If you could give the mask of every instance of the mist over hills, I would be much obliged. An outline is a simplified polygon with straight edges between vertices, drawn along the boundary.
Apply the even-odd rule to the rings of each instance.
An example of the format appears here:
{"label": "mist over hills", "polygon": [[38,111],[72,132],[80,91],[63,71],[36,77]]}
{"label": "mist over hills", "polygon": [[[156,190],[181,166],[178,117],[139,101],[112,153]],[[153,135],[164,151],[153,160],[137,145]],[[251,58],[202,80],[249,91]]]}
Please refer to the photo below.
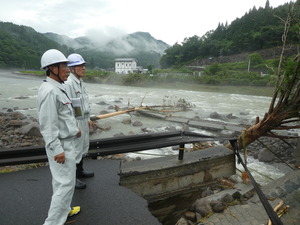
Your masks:
{"label": "mist over hills", "polygon": [[157,68],[161,67],[160,66],[159,61],[165,50],[170,46],[161,40],[157,40],[151,36],[149,32],[134,32],[136,33],[129,34],[119,37],[113,39],[105,42],[101,42],[101,37],[87,37],[89,36],[75,38],[73,39],[69,37],[64,35],[60,35],[53,33],[45,33],[44,35],[48,38],[60,44],[68,47],[74,49],[74,51],[80,53],[91,62],[90,66],[95,67],[101,67],[95,63],[101,61],[102,61],[102,66],[105,68],[113,67],[113,59],[121,57],[130,57],[137,58],[140,66],[147,67],[148,65],[152,65]]}
{"label": "mist over hills", "polygon": [[157,40],[151,36],[149,32],[137,32],[125,35],[121,37],[118,37],[107,42],[102,43],[93,38],[87,37],[89,36],[75,38],[71,38],[65,35],[61,35],[50,32],[43,34],[48,38],[62,45],[65,45],[76,50],[84,48],[91,49],[96,49],[100,51],[111,51],[117,54],[126,54],[127,52],[144,50],[145,51],[153,51],[163,55],[164,50],[170,46],[161,40]]}
{"label": "mist over hills", "polygon": [[0,68],[33,69],[40,69],[40,59],[42,55],[46,50],[54,48],[59,50],[67,56],[75,52],[81,54],[86,59],[88,69],[104,69],[113,70],[114,66],[114,59],[122,57],[130,57],[138,59],[138,66],[146,67],[151,64],[155,68],[160,68],[160,58],[169,45],[152,37],[148,32],[138,32],[116,37],[113,39],[103,41],[104,38],[99,35],[71,38],[65,35],[61,35],[53,33],[39,33],[32,28],[27,26],[14,24],[15,23],[0,21]]}

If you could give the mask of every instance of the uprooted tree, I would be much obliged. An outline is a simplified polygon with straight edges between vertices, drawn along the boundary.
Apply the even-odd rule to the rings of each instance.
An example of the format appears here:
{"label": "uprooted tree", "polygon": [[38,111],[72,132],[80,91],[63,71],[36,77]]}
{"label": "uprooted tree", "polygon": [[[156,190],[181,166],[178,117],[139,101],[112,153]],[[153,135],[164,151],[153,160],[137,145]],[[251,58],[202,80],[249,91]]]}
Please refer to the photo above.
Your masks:
{"label": "uprooted tree", "polygon": [[288,138],[287,136],[279,135],[276,131],[281,130],[300,129],[300,58],[299,47],[297,54],[292,57],[285,57],[285,53],[287,46],[289,30],[293,29],[300,38],[300,1],[298,0],[293,4],[291,5],[286,19],[279,18],[284,24],[284,29],[282,37],[282,51],[279,60],[278,68],[273,70],[277,78],[273,95],[268,111],[261,120],[257,116],[256,122],[250,127],[245,129],[238,139],[239,148],[243,148],[253,142],[262,136],[268,136],[283,139]]}

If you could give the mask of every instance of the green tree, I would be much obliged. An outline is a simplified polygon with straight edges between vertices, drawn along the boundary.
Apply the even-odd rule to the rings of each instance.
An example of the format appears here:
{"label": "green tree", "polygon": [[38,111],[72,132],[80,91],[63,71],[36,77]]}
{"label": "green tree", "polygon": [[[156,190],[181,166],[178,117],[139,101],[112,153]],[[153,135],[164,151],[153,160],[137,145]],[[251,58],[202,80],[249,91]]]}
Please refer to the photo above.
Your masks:
{"label": "green tree", "polygon": [[251,63],[252,66],[258,65],[263,63],[264,61],[262,57],[259,53],[253,53],[249,55],[249,59]]}
{"label": "green tree", "polygon": [[215,63],[212,64],[206,68],[204,72],[206,73],[204,74],[211,75],[218,75],[216,74],[222,70],[222,69],[220,65],[221,64]]}
{"label": "green tree", "polygon": [[154,66],[152,65],[148,65],[147,68],[149,73],[153,73],[152,72],[154,68]]}
{"label": "green tree", "polygon": [[182,47],[180,44],[176,43],[173,46],[165,50],[165,54],[161,57],[160,64],[162,68],[169,68],[173,66],[179,66],[182,64],[182,60],[181,60],[183,55],[182,51]]}
{"label": "green tree", "polygon": [[[194,36],[189,38],[185,38],[181,44],[177,43],[165,51],[165,55],[161,58],[161,66],[164,68],[178,67],[191,62],[196,59],[224,56],[246,52],[259,50],[273,47],[277,47],[281,45],[281,33],[283,29],[283,25],[279,18],[285,18],[292,3],[290,2],[273,9],[267,0],[264,8],[260,6],[258,9],[254,7],[242,17],[235,20],[229,25],[218,24],[218,27],[214,30],[209,31],[201,37]],[[289,37],[287,41],[288,44],[298,44],[297,33],[297,23],[292,22]],[[296,9],[295,14],[300,14],[300,10]]]}
{"label": "green tree", "polygon": [[[287,137],[279,135],[275,131],[281,130],[300,129],[300,56],[299,51],[295,57],[286,58],[285,53],[287,49],[287,42],[289,33],[294,21],[300,28],[300,15],[297,13],[300,7],[300,2],[299,0],[295,3],[290,5],[289,12],[286,19],[281,19],[284,24],[284,29],[282,37],[283,42],[281,55],[279,59],[278,68],[274,72],[277,78],[274,93],[268,110],[262,119],[257,118],[255,124],[245,130],[242,135],[240,135],[238,139],[240,148],[243,148],[257,139],[262,136],[269,136],[282,139]],[[299,33],[298,37],[300,41]]]}
{"label": "green tree", "polygon": [[195,36],[189,38],[185,38],[184,42],[182,44],[182,55],[183,55],[181,59],[182,61],[182,63],[186,63],[194,59],[201,54],[200,50],[201,48],[202,42],[200,38],[199,37],[195,35]]}

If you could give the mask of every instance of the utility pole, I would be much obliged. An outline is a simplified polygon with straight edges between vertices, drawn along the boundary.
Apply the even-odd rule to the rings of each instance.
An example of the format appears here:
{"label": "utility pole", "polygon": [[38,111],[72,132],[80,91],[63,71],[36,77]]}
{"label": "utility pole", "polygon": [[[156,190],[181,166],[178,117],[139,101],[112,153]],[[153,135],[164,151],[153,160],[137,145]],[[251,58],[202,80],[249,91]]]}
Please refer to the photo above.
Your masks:
{"label": "utility pole", "polygon": [[251,60],[249,58],[248,65],[248,72],[250,72],[250,64]]}

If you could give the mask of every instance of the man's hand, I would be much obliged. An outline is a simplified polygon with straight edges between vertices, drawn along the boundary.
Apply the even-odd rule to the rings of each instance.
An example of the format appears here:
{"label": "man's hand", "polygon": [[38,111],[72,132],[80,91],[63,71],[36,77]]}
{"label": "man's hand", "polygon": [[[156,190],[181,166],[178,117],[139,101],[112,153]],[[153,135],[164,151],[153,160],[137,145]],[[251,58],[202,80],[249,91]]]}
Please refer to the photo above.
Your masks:
{"label": "man's hand", "polygon": [[81,133],[81,129],[79,129],[78,133],[76,135],[77,138],[81,137],[82,131]]}
{"label": "man's hand", "polygon": [[96,125],[93,121],[89,120],[88,123],[89,129],[91,129]]}
{"label": "man's hand", "polygon": [[54,156],[54,159],[57,163],[64,164],[65,160],[65,153],[61,153],[61,154]]}

